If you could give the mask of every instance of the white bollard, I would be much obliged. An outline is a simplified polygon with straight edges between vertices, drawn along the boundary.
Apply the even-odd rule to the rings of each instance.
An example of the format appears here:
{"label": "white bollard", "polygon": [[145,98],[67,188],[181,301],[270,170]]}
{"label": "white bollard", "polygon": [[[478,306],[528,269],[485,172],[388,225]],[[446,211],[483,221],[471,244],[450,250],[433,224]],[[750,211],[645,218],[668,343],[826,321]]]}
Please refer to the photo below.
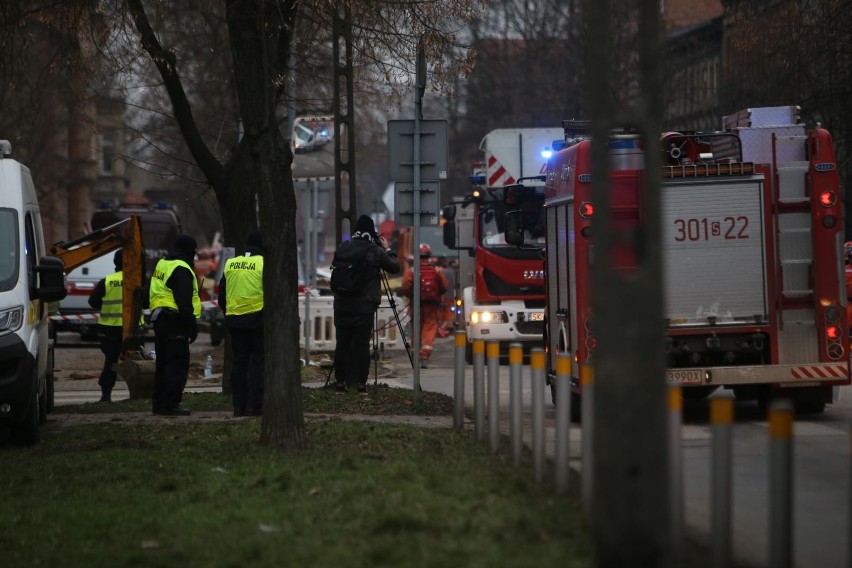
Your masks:
{"label": "white bollard", "polygon": [[771,402],[768,414],[770,441],[769,518],[769,565],[773,568],[791,568],[793,556],[793,538],[792,523],[793,515],[792,442],[794,407],[789,400],[776,400]]}
{"label": "white bollard", "polygon": [[733,419],[733,398],[713,398],[710,402],[712,437],[712,475],[711,488],[712,564],[713,568],[726,568],[730,566],[732,557],[731,538],[731,477],[732,473],[731,460],[731,434]]}
{"label": "white bollard", "polygon": [[581,397],[581,417],[582,439],[581,453],[582,457],[581,464],[581,493],[583,509],[588,517],[592,516],[594,482],[593,473],[593,462],[594,458],[593,443],[594,430],[593,425],[594,389],[594,366],[585,363],[580,369]]}
{"label": "white bollard", "polygon": [[454,429],[461,430],[464,424],[464,414],[465,368],[465,351],[467,340],[465,331],[461,330],[455,332],[454,389],[454,414],[453,425]]}
{"label": "white bollard", "polygon": [[499,341],[489,341],[486,343],[487,371],[488,427],[489,450],[492,454],[497,453],[499,448]]}
{"label": "white bollard", "polygon": [[674,558],[679,561],[682,557],[683,551],[684,529],[683,478],[682,451],[682,395],[680,386],[670,386],[668,389],[669,441],[670,491],[669,497],[671,509],[671,535]]}
{"label": "white bollard", "polygon": [[521,461],[523,446],[522,415],[522,390],[521,377],[523,357],[522,345],[514,343],[509,346],[510,380],[510,437],[512,461],[513,465],[518,466]]}
{"label": "white bollard", "polygon": [[473,341],[472,345],[473,357],[473,380],[474,402],[474,439],[477,441],[485,441],[485,429],[484,364],[485,345],[483,340],[478,339]]}
{"label": "white bollard", "polygon": [[568,492],[569,484],[570,440],[570,381],[571,359],[570,354],[563,353],[556,356],[556,407],[555,480],[556,490],[559,495],[564,495]]}
{"label": "white bollard", "polygon": [[530,360],[532,387],[532,414],[534,477],[537,482],[543,481],[544,475],[545,452],[544,439],[544,388],[545,384],[544,353],[541,348],[531,349]]}

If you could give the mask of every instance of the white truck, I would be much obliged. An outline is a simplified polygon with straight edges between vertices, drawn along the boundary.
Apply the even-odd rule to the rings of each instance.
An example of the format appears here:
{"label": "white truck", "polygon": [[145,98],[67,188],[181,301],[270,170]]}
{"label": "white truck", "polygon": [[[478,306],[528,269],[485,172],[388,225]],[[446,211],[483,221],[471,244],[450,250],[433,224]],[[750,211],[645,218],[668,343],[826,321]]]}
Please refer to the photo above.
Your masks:
{"label": "white truck", "polygon": [[53,407],[53,340],[49,331],[48,303],[60,300],[65,296],[64,263],[57,258],[46,255],[39,207],[31,174],[28,168],[7,156],[11,153],[11,144],[3,139],[0,143],[0,265],[0,427],[9,427],[14,442],[31,445],[39,440],[39,426],[47,421],[47,412]]}
{"label": "white truck", "polygon": [[[477,339],[499,341],[501,352],[506,351],[510,343],[520,342],[526,349],[543,345],[544,291],[544,267],[540,250],[544,246],[543,217],[544,187],[543,177],[554,140],[563,140],[562,128],[517,128],[494,130],[485,135],[480,145],[485,161],[474,164],[473,192],[462,201],[447,205],[442,212],[446,220],[444,238],[446,246],[462,251],[459,258],[458,283],[468,340],[467,359],[472,360],[471,342]],[[520,247],[506,243],[504,218],[506,211],[521,208],[529,218],[525,225],[532,230],[524,246]],[[521,204],[506,203],[512,188],[519,185],[532,189],[534,196]]]}

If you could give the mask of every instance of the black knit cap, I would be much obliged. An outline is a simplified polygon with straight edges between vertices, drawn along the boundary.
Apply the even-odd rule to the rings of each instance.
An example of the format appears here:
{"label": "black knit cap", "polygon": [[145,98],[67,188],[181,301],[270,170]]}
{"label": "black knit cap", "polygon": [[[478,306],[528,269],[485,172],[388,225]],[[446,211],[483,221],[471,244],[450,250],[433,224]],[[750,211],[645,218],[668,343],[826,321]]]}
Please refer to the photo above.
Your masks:
{"label": "black knit cap", "polygon": [[373,220],[369,216],[365,215],[361,215],[358,219],[356,225],[356,231],[363,233],[375,233],[375,226]]}
{"label": "black knit cap", "polygon": [[262,248],[262,233],[258,230],[254,230],[249,233],[246,240],[246,246],[249,246],[258,248]]}
{"label": "black knit cap", "polygon": [[119,249],[115,252],[113,260],[114,265],[117,270],[121,270],[123,265],[123,249]]}
{"label": "black knit cap", "polygon": [[197,243],[195,239],[189,235],[183,234],[178,237],[174,247],[176,251],[188,257],[193,257],[196,253],[197,247]]}

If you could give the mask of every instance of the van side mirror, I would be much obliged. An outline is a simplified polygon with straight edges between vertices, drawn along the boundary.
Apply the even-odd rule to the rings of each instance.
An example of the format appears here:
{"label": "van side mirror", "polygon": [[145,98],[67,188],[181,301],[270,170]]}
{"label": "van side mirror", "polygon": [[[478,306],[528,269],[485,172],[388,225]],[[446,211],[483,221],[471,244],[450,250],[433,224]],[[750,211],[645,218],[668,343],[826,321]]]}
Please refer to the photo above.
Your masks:
{"label": "van side mirror", "polygon": [[35,266],[36,282],[30,294],[33,299],[39,299],[48,302],[54,302],[59,301],[65,298],[67,294],[65,282],[65,267],[63,261],[53,256],[46,256],[41,259],[40,265]]}
{"label": "van side mirror", "polygon": [[524,232],[522,211],[508,211],[504,216],[505,228],[505,239],[507,243],[519,246],[524,245]]}

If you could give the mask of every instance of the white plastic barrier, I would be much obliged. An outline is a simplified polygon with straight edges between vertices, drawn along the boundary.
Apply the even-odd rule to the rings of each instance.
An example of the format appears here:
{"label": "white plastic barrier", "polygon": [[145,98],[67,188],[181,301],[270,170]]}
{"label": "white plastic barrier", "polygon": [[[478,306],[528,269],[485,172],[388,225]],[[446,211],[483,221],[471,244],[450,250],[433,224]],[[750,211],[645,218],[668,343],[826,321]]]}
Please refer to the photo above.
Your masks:
{"label": "white plastic barrier", "polygon": [[[333,296],[311,296],[309,302],[309,309],[308,316],[310,323],[310,350],[331,351],[335,349],[335,336],[333,306]],[[405,348],[394,311],[386,297],[385,297],[377,312],[378,318],[377,326],[378,330],[378,340],[385,350],[401,350]],[[394,300],[397,313],[403,329],[408,327],[409,311],[405,300],[395,296]],[[305,315],[305,297],[299,296],[299,316],[301,324]],[[305,347],[305,333],[303,328],[300,338],[300,346]]]}
{"label": "white plastic barrier", "polygon": [[[311,322],[310,333],[310,350],[333,351],[335,347],[335,338],[333,304],[333,296],[310,296],[308,316]],[[388,299],[385,296],[378,310],[378,340],[385,350],[401,350],[405,348],[405,344],[400,336],[398,322]],[[407,329],[410,324],[410,312],[407,305],[407,301],[394,295],[395,308],[403,329]],[[87,314],[63,315],[49,316],[53,320],[88,320],[96,323],[98,316],[97,312]],[[299,320],[301,326],[305,313],[305,296],[299,296]],[[205,300],[202,304],[203,309],[218,308],[217,303]],[[305,334],[303,329],[300,335],[300,346],[305,347]]]}

